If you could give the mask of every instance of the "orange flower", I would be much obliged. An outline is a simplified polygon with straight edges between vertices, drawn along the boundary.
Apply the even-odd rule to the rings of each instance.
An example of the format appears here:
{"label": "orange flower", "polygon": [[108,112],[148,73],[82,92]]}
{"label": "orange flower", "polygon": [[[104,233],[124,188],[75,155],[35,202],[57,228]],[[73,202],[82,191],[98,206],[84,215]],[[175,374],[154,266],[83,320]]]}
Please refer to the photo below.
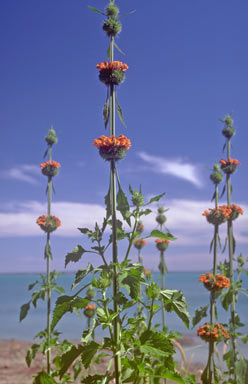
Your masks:
{"label": "orange flower", "polygon": [[155,241],[157,244],[161,243],[165,243],[169,244],[170,242],[170,240],[166,239],[156,239],[156,241]]}
{"label": "orange flower", "polygon": [[42,169],[48,166],[52,166],[56,168],[60,168],[61,165],[59,165],[61,164],[53,160],[51,162],[50,160],[44,163],[40,164],[40,168]]}
{"label": "orange flower", "polygon": [[228,160],[222,159],[220,161],[222,171],[226,174],[233,174],[236,170],[237,165],[239,165],[241,164],[238,160],[230,158],[226,159]]}
{"label": "orange flower", "polygon": [[145,239],[138,239],[134,240],[133,244],[135,248],[139,250],[143,248],[147,243]]}
{"label": "orange flower", "polygon": [[98,63],[95,67],[101,71],[108,70],[117,70],[125,72],[128,68],[127,64],[123,63],[119,61],[113,61],[108,63],[107,61],[103,61],[105,62]]}
{"label": "orange flower", "polygon": [[150,276],[150,271],[145,268],[144,269],[144,273],[146,276]]}
{"label": "orange flower", "polygon": [[96,305],[93,303],[94,304],[89,304],[85,306],[85,310],[90,310],[95,309]]}
{"label": "orange flower", "polygon": [[118,160],[122,159],[125,155],[127,150],[129,150],[131,143],[129,139],[125,136],[121,134],[117,137],[113,136],[107,137],[103,135],[99,137],[100,138],[94,140],[93,145],[99,148],[99,152],[102,157],[106,160],[110,160],[113,159]]}
{"label": "orange flower", "polygon": [[202,327],[201,325],[197,330],[197,335],[199,336],[204,340],[209,342],[210,341],[221,341],[221,340],[230,338],[229,334],[228,333],[225,329],[222,324],[218,323],[211,325],[209,323],[205,323]]}
{"label": "orange flower", "polygon": [[38,217],[38,218],[36,221],[36,222],[40,227],[41,229],[47,233],[53,232],[54,231],[59,227],[61,226],[61,221],[55,216],[41,215],[43,216]]}
{"label": "orange flower", "polygon": [[226,166],[234,164],[232,165],[241,165],[241,163],[236,159],[228,158],[227,160],[223,159],[220,160],[220,162],[221,164]]}
{"label": "orange flower", "polygon": [[234,220],[240,215],[238,214],[243,214],[243,210],[240,206],[233,204],[231,205],[223,205],[216,208],[209,208],[209,210],[205,210],[203,214],[202,215],[206,217],[208,221],[209,222],[216,225],[218,224],[219,225],[223,223],[227,220]]}
{"label": "orange flower", "polygon": [[218,274],[214,275],[211,273],[208,272],[199,276],[199,281],[204,283],[205,288],[209,290],[210,291],[217,291],[221,289],[226,288],[230,286],[230,280],[226,277],[224,275]]}
{"label": "orange flower", "polygon": [[157,239],[155,240],[157,249],[161,251],[165,251],[167,249],[170,242],[170,240],[166,239]]}

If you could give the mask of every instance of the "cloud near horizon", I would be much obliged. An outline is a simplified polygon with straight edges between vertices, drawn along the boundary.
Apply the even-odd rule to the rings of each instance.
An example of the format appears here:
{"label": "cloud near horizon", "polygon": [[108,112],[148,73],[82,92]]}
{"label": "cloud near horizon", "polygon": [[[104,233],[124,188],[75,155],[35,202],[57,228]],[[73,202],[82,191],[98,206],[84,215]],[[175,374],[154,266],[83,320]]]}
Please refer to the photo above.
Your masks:
{"label": "cloud near horizon", "polygon": [[[179,199],[172,199],[161,202],[165,206],[170,208],[166,213],[169,230],[179,239],[176,242],[177,246],[206,246],[210,243],[212,236],[212,226],[208,224],[202,214],[205,208],[209,206],[209,201],[199,201]],[[47,206],[37,201],[28,201],[23,203],[8,203],[8,212],[0,212],[0,237],[19,237],[42,236],[43,234],[36,222],[37,218],[46,212]],[[105,213],[105,207],[97,204],[89,204],[70,202],[54,202],[52,208],[52,214],[61,219],[62,225],[54,234],[55,236],[68,237],[75,237],[80,235],[77,227],[86,227],[93,228],[95,222],[102,223]],[[235,223],[235,237],[238,243],[248,244],[248,218],[247,214],[248,210],[248,205],[240,204],[245,212]],[[154,212],[149,215],[142,218],[145,228],[145,234],[147,234],[156,227],[156,223],[155,219],[157,206],[154,205]],[[224,224],[220,229],[220,236],[224,239],[226,228]],[[149,243],[155,240],[149,239]]]}
{"label": "cloud near horizon", "polygon": [[38,180],[34,177],[40,175],[40,168],[36,165],[25,164],[21,164],[10,168],[4,171],[0,171],[0,177],[2,178],[13,179],[29,183],[30,184],[38,184]]}
{"label": "cloud near horizon", "polygon": [[154,172],[159,173],[168,174],[187,181],[199,188],[203,187],[203,183],[200,176],[199,166],[191,164],[186,162],[181,158],[171,159],[164,158],[156,156],[150,155],[144,152],[139,152],[138,154],[141,159],[150,165],[150,170]]}

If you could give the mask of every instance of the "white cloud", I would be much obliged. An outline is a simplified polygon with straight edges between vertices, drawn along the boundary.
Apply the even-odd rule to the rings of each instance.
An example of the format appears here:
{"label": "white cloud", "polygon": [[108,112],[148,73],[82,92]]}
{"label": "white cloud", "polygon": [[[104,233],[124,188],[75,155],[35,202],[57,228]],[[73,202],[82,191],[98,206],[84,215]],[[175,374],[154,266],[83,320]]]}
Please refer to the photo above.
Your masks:
{"label": "white cloud", "polygon": [[190,163],[186,163],[183,159],[179,158],[173,160],[155,156],[148,154],[144,152],[141,152],[137,155],[143,160],[150,165],[150,169],[155,172],[158,173],[168,174],[188,181],[198,187],[202,187],[202,182],[200,176],[199,167]]}
{"label": "white cloud", "polygon": [[[198,201],[178,199],[162,201],[163,206],[171,208],[166,213],[168,226],[170,230],[178,239],[174,245],[178,247],[195,247],[204,246],[204,250],[208,251],[208,244],[210,243],[213,233],[213,226],[207,223],[206,219],[202,215],[203,211],[211,206],[208,201]],[[46,213],[46,205],[36,201],[30,201],[23,203],[16,203],[8,204],[8,211],[0,212],[0,237],[20,236],[25,237],[42,235],[42,232],[36,223],[36,219],[41,215]],[[80,235],[76,227],[93,227],[95,222],[102,223],[105,213],[105,207],[97,204],[89,204],[69,202],[53,202],[52,207],[52,214],[61,219],[62,225],[54,234],[56,236],[71,237]],[[244,215],[239,217],[234,223],[234,230],[237,243],[244,244],[248,244],[248,205],[238,203],[244,210]],[[155,214],[157,206],[154,204],[154,213],[142,217],[145,227],[146,234],[156,227]],[[222,224],[220,232],[223,242],[225,236],[226,226]],[[154,238],[148,241],[153,242]]]}
{"label": "white cloud", "polygon": [[11,168],[7,170],[3,171],[0,172],[0,176],[4,178],[19,180],[31,184],[36,184],[38,183],[37,179],[33,176],[36,176],[40,174],[40,169],[38,166],[34,165],[23,164]]}

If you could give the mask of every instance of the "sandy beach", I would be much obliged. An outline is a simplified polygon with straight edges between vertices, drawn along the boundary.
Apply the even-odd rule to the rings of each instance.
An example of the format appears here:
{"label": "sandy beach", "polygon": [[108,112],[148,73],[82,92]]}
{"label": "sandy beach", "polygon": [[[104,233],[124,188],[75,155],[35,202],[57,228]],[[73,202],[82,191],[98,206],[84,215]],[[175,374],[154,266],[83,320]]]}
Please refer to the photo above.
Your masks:
{"label": "sandy beach", "polygon": [[[20,341],[12,339],[14,340],[0,340],[0,384],[31,384],[33,381],[33,376],[36,372],[40,370],[42,366],[42,355],[38,356],[36,360],[32,362],[31,368],[28,368],[25,361],[25,358],[27,350],[32,344],[31,342]],[[191,364],[188,359],[187,363],[189,363],[189,371],[196,374],[199,379],[203,367],[203,363],[195,362],[193,357]],[[192,346],[194,342],[191,337],[187,336],[180,340],[180,343],[186,350],[187,346]],[[99,370],[99,371],[103,369],[105,364],[103,360],[102,365]],[[81,382],[79,381],[75,381],[75,384]]]}

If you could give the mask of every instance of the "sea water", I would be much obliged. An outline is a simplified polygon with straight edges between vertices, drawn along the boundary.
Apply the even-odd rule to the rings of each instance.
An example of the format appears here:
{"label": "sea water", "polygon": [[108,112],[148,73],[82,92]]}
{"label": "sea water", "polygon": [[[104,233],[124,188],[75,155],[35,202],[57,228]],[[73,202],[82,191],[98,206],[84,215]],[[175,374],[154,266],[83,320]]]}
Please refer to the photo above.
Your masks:
{"label": "sea water", "polygon": [[[46,325],[46,305],[43,301],[39,300],[35,309],[32,305],[26,318],[20,324],[19,320],[20,306],[29,301],[32,293],[27,289],[29,284],[33,282],[38,278],[38,274],[0,274],[0,339],[15,339],[31,341],[38,332],[45,329]],[[170,272],[165,278],[165,285],[167,289],[171,289],[182,290],[188,304],[188,310],[192,318],[196,308],[207,305],[209,301],[209,294],[202,284],[197,281],[201,272]],[[57,329],[62,333],[61,337],[71,340],[79,340],[86,325],[86,319],[83,314],[81,318],[75,313],[68,313],[58,322]],[[175,313],[166,313],[166,324],[170,330],[174,330],[183,334],[196,334],[196,329],[187,329],[183,323]],[[248,298],[244,295],[240,295],[236,308],[241,320],[245,325],[242,329],[242,333],[248,332],[247,321]],[[64,287],[67,295],[73,295],[71,287],[76,274],[70,273],[60,275],[57,282]],[[220,304],[218,307],[218,322],[227,323],[230,316],[229,312],[224,311]],[[159,313],[155,316],[154,323],[161,324],[161,314]],[[99,326],[96,333],[96,337],[100,338],[104,335]],[[159,273],[151,273],[154,281],[159,280]],[[53,293],[53,298],[52,307],[53,307],[58,294]],[[201,324],[209,321],[209,317],[202,319]],[[247,289],[247,277],[243,276],[246,284]],[[89,281],[86,276],[84,283]],[[130,310],[130,314],[134,311]]]}

